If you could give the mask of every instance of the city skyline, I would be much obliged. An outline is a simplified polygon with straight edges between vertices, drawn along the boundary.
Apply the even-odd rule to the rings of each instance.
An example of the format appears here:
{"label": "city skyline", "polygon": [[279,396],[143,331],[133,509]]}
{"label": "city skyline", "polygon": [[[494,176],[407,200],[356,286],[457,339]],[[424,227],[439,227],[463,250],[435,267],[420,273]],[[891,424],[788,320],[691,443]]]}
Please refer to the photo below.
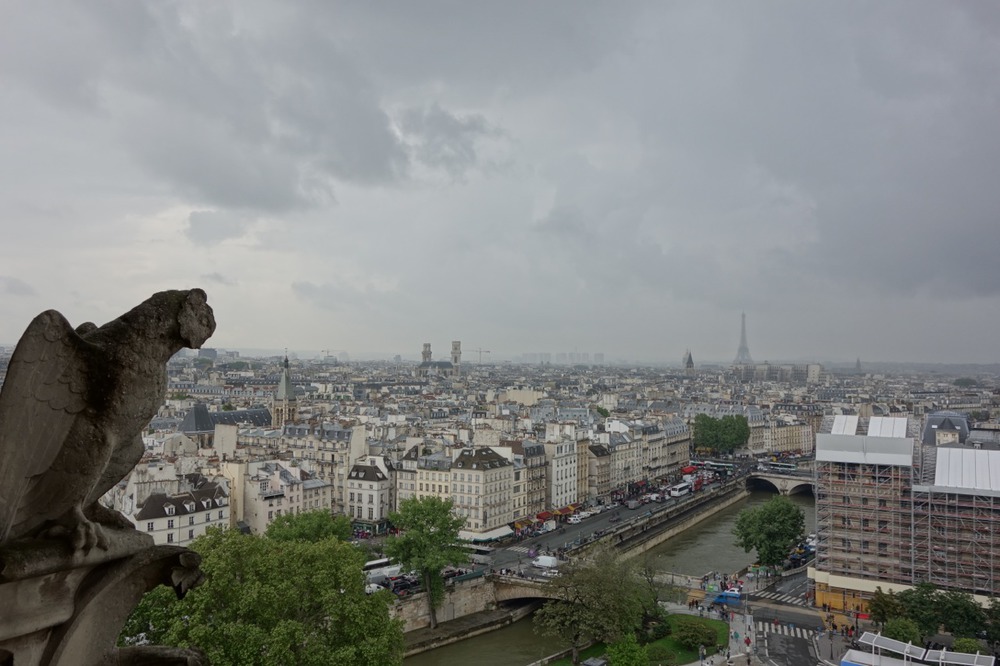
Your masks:
{"label": "city skyline", "polygon": [[462,340],[470,363],[477,347],[508,355],[579,350],[616,359],[678,364],[688,348],[697,362],[732,362],[740,343],[740,312],[746,312],[748,346],[754,360],[996,363],[993,331],[1000,323],[999,192],[989,180],[1000,168],[1000,137],[993,120],[999,95],[1000,9],[992,5],[900,2],[746,5],[631,3],[609,6],[560,3],[487,6],[439,3],[301,6],[267,2],[47,6],[35,3],[11,6],[0,29],[0,203],[5,213],[0,258],[0,342],[14,344],[35,314],[54,307],[75,324],[106,317],[158,290],[199,286],[207,291],[220,326],[211,344],[228,349],[346,350],[354,358],[376,353],[416,356],[426,340],[443,360],[450,340]]}

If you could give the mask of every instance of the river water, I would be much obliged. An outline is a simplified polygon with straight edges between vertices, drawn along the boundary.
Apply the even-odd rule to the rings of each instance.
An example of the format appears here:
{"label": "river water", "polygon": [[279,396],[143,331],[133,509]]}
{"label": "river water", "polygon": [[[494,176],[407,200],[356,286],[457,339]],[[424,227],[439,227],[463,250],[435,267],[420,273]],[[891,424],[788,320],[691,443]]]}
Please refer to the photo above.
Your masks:
{"label": "river water", "polygon": [[[700,576],[710,571],[733,572],[753,563],[753,554],[745,552],[733,543],[732,529],[741,510],[758,506],[768,501],[775,493],[755,490],[748,499],[720,512],[649,551],[655,559],[657,569],[694,576]],[[561,649],[563,645],[557,640],[540,636],[534,632],[530,617],[504,628],[410,657],[404,661],[404,666],[464,666],[471,664],[478,666],[523,666]],[[789,498],[804,510],[807,533],[815,532],[815,517],[814,500],[811,495],[794,495]]]}

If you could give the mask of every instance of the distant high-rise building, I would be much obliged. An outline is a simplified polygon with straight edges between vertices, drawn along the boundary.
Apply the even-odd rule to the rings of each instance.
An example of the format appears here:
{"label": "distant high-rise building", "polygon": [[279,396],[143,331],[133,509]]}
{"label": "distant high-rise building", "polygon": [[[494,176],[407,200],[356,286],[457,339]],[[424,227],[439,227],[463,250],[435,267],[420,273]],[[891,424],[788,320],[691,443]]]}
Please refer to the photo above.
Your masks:
{"label": "distant high-rise building", "polygon": [[741,366],[749,366],[753,365],[753,361],[749,351],[746,332],[746,318],[745,313],[742,313],[740,342],[737,355],[734,361],[734,365]]}

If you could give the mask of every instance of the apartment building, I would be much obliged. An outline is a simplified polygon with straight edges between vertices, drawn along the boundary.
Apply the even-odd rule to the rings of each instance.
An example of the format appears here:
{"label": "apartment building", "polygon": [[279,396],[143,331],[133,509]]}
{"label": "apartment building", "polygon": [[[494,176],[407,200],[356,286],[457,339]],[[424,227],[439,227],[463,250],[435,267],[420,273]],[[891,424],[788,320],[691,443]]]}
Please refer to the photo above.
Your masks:
{"label": "apartment building", "polygon": [[253,533],[264,533],[268,525],[276,518],[284,514],[297,514],[305,511],[320,510],[333,511],[333,485],[328,481],[314,477],[297,465],[282,461],[256,461],[252,462],[223,462],[222,469],[232,488],[233,507],[232,520],[237,523],[242,523]]}
{"label": "apartment building", "polygon": [[155,544],[187,545],[211,527],[229,527],[230,521],[229,497],[223,485],[197,474],[191,474],[186,477],[184,485],[189,489],[168,494],[160,491],[151,493],[134,512],[123,514],[135,525],[136,529],[152,536]]}
{"label": "apartment building", "polygon": [[543,442],[547,466],[546,471],[547,491],[546,500],[547,508],[558,509],[577,502],[578,460],[577,441],[565,436],[557,442]]}
{"label": "apartment building", "polygon": [[499,538],[512,532],[508,524],[513,522],[512,501],[512,488],[515,470],[512,462],[489,447],[462,448],[455,457],[451,467],[451,484],[456,514],[467,518],[463,537],[478,540]]}
{"label": "apartment building", "polygon": [[764,431],[763,452],[772,455],[788,453],[799,453],[803,455],[811,455],[814,450],[814,434],[810,425],[785,418],[779,418],[770,422]]}
{"label": "apartment building", "polygon": [[390,464],[383,456],[369,456],[365,461],[354,464],[347,475],[347,515],[355,526],[375,534],[381,534],[387,531],[389,514],[395,509],[395,483],[392,477]]}

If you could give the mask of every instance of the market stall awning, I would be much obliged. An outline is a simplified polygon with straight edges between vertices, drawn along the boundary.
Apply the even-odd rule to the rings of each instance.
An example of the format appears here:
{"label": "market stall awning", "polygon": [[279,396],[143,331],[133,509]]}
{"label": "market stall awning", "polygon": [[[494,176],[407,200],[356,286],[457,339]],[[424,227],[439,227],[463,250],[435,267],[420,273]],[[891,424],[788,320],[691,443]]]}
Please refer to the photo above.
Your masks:
{"label": "market stall awning", "polygon": [[552,512],[544,511],[536,515],[537,519],[543,521],[551,519],[553,516]]}
{"label": "market stall awning", "polygon": [[459,532],[459,538],[467,541],[474,542],[492,541],[511,534],[514,532],[509,526],[505,525],[485,532],[473,532],[463,530]]}
{"label": "market stall awning", "polygon": [[692,474],[697,472],[698,471],[696,467],[692,466],[688,466],[681,469],[680,472],[683,474]]}
{"label": "market stall awning", "polygon": [[582,503],[574,503],[569,505],[569,506],[574,512],[582,507]]}
{"label": "market stall awning", "polygon": [[532,525],[533,521],[530,519],[521,519],[513,523],[513,529],[518,530],[523,529]]}
{"label": "market stall awning", "polygon": [[574,509],[570,506],[566,506],[559,509],[554,512],[557,515],[569,515],[574,513]]}

